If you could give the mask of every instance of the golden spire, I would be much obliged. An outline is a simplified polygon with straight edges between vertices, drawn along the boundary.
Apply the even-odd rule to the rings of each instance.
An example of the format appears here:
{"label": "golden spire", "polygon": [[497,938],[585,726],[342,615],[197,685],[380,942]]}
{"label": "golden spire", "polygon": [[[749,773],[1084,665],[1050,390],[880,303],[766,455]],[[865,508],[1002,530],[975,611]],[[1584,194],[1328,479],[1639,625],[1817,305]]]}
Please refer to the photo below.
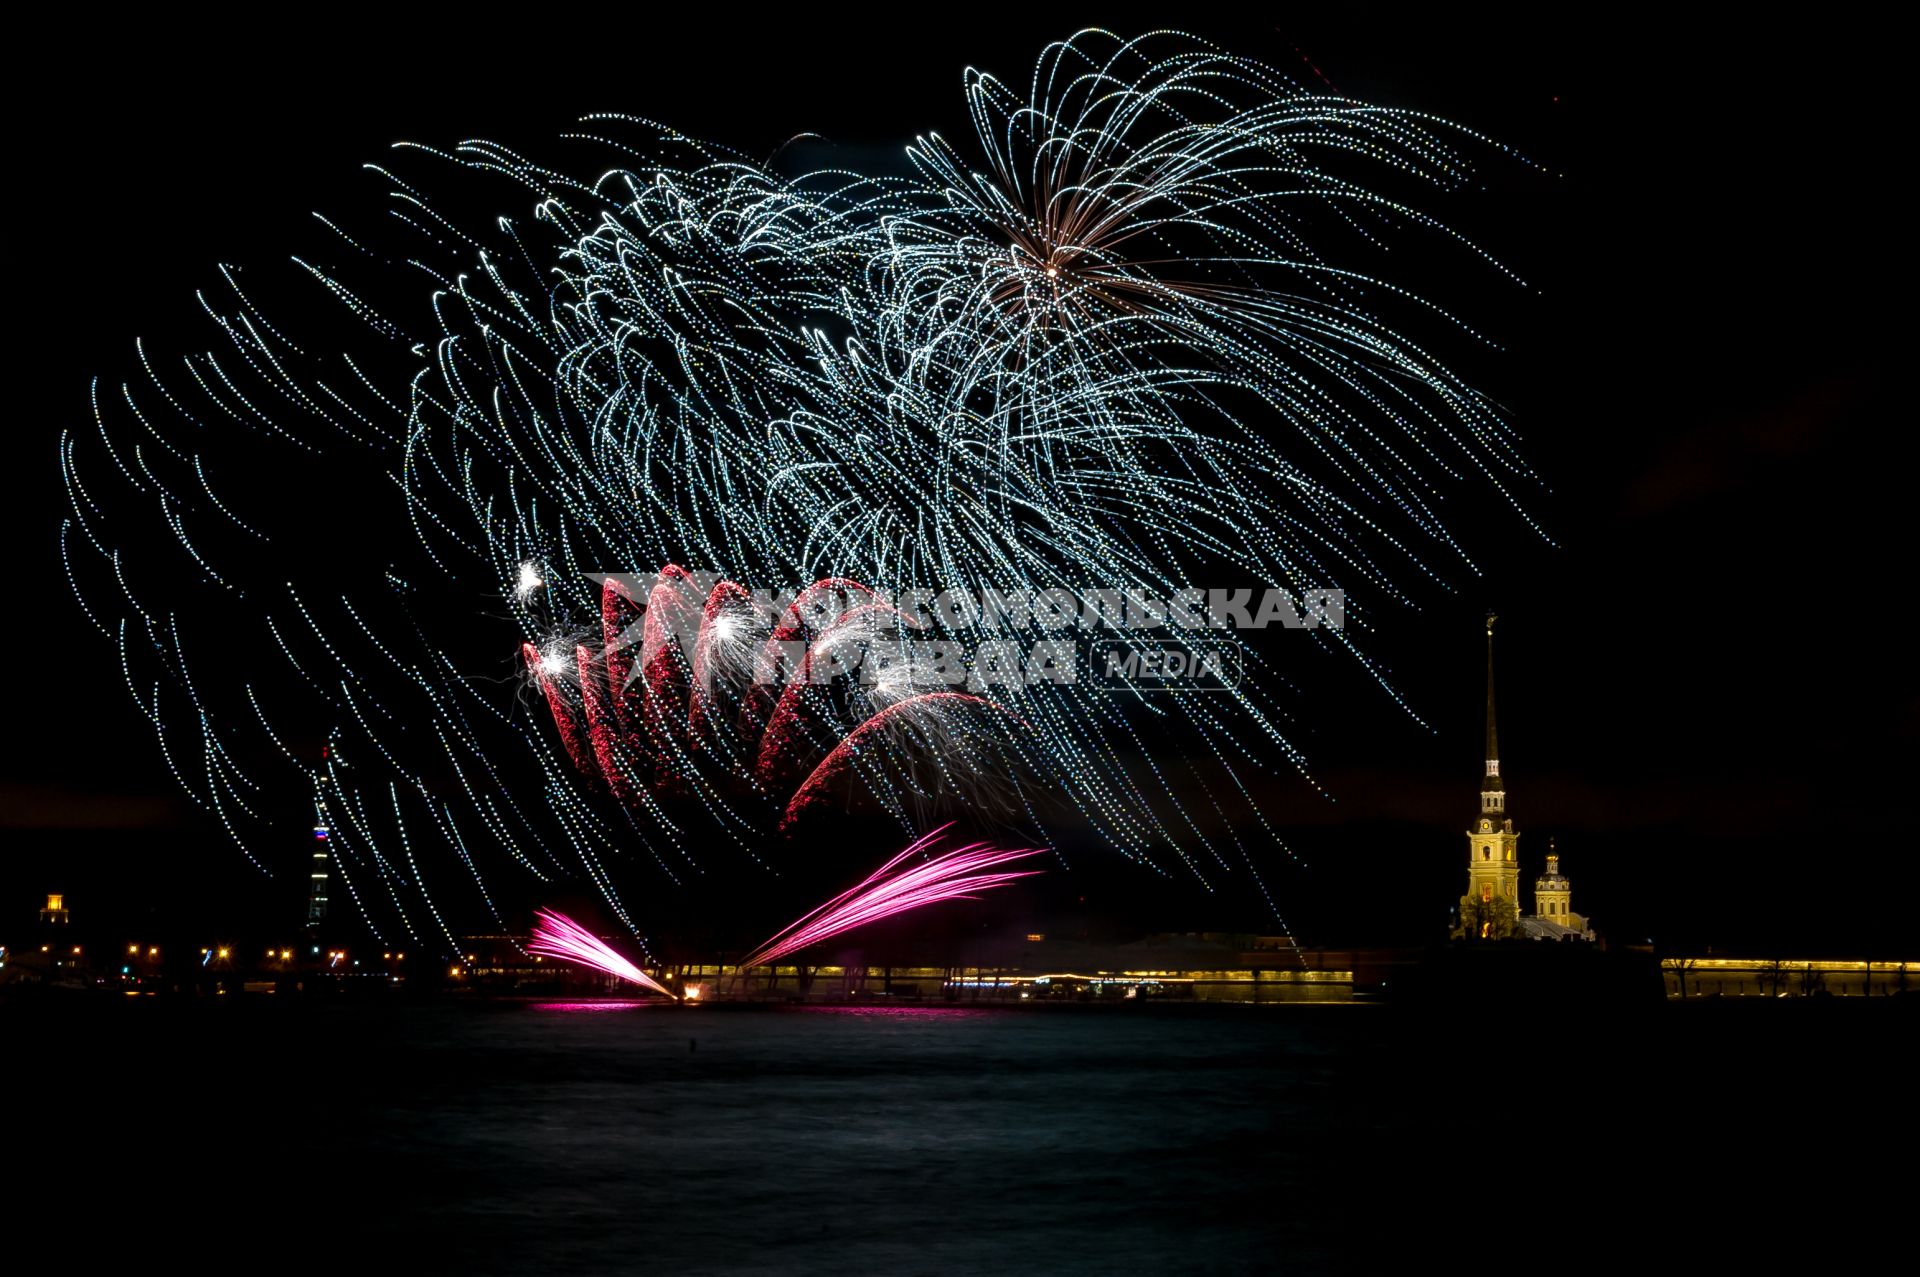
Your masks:
{"label": "golden spire", "polygon": [[1485,627],[1487,642],[1487,684],[1486,745],[1487,775],[1497,776],[1499,755],[1497,741],[1493,652],[1493,637],[1496,614],[1490,611],[1486,614]]}

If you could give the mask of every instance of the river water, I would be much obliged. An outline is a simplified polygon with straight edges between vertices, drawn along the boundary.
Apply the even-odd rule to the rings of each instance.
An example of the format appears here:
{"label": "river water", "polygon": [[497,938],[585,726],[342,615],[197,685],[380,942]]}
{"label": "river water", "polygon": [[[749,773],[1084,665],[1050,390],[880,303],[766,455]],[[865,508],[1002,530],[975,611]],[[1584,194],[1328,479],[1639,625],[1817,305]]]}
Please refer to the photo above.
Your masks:
{"label": "river water", "polygon": [[1833,1166],[1907,1089],[1894,1008],[1730,1007],[1658,1006],[1594,1022],[1510,1009],[1430,1015],[1370,1006],[968,1009],[688,1008],[636,1003],[219,1004],[79,999],[2,1007],[14,1134],[14,1196],[94,1263],[174,1258],[223,1272],[341,1271],[715,1273],[1406,1272],[1548,1252],[1665,1264],[1714,1236],[1780,1228],[1771,1173],[1846,1184],[1817,1196],[1861,1225],[1899,1204]]}

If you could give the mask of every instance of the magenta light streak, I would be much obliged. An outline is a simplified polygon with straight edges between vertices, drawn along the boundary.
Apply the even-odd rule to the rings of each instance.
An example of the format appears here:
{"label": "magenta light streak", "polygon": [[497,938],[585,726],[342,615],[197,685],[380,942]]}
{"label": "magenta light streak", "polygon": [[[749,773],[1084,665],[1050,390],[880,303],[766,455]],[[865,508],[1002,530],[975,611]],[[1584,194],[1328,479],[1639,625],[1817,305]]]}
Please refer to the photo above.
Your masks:
{"label": "magenta light streak", "polygon": [[627,959],[568,917],[546,909],[536,910],[537,919],[528,951],[595,969],[672,997],[672,992],[657,982]]}
{"label": "magenta light streak", "polygon": [[649,1007],[657,1007],[661,1004],[633,1000],[615,1001],[593,1001],[547,1002],[532,1004],[532,1010],[568,1014],[591,1014],[624,1012]]}
{"label": "magenta light streak", "polygon": [[1000,849],[986,843],[972,843],[934,856],[905,870],[899,868],[905,860],[926,855],[950,827],[951,821],[909,845],[856,886],[829,901],[781,931],[738,964],[739,968],[773,964],[788,954],[870,922],[946,900],[974,898],[975,893],[1005,885],[1040,871],[982,872],[1010,862],[1040,854],[1040,849]]}

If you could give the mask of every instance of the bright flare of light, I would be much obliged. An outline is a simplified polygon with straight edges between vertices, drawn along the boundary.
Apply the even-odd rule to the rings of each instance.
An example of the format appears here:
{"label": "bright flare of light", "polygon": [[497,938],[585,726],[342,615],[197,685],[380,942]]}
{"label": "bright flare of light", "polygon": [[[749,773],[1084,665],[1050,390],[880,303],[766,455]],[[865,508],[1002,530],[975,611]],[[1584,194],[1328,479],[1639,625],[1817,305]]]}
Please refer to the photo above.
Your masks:
{"label": "bright flare of light", "polygon": [[597,937],[566,916],[547,909],[540,909],[528,950],[601,971],[671,997],[671,992]]}
{"label": "bright flare of light", "polygon": [[891,858],[860,883],[832,899],[778,933],[737,965],[741,968],[773,964],[786,955],[862,925],[917,908],[953,899],[973,899],[978,892],[1003,886],[1040,871],[984,872],[998,866],[1040,854],[1040,849],[998,849],[986,843],[970,843],[901,869],[903,863],[928,855],[951,826],[950,822],[926,835]]}

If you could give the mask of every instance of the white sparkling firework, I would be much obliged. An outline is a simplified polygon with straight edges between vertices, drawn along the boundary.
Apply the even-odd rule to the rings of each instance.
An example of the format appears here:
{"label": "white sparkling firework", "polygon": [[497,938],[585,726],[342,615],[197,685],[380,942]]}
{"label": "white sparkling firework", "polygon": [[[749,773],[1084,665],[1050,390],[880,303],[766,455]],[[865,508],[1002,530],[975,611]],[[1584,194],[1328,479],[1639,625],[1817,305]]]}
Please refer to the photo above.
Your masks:
{"label": "white sparkling firework", "polygon": [[529,562],[524,562],[520,565],[513,595],[517,601],[523,604],[527,603],[544,584],[535,565]]}
{"label": "white sparkling firework", "polygon": [[[492,876],[591,880],[617,912],[616,865],[638,848],[676,880],[707,868],[676,809],[625,754],[616,760],[617,805],[589,792],[590,740],[560,739],[583,694],[602,602],[589,574],[680,565],[765,589],[839,577],[889,587],[1124,589],[1162,597],[1208,573],[1303,591],[1330,586],[1402,601],[1401,580],[1466,562],[1437,511],[1449,485],[1474,477],[1503,491],[1530,476],[1501,413],[1383,313],[1417,314],[1435,340],[1470,329],[1375,270],[1388,239],[1403,234],[1497,263],[1394,192],[1455,189],[1471,178],[1463,150],[1505,151],[1444,121],[1303,90],[1271,70],[1183,36],[1085,33],[1046,49],[1024,95],[979,72],[964,80],[974,145],[920,136],[906,177],[779,173],[644,121],[593,116],[581,134],[621,158],[579,181],[485,141],[423,154],[447,176],[507,183],[535,216],[474,228],[436,210],[426,184],[389,172],[400,244],[378,254],[332,226],[340,259],[298,264],[369,335],[357,342],[296,339],[226,272],[217,348],[164,369],[141,347],[141,378],[95,400],[96,426],[63,439],[70,568],[87,615],[119,645],[121,671],[177,777],[255,856],[287,782],[334,786],[336,865],[374,929],[447,935],[447,911],[493,906]],[[1236,823],[1274,841],[1248,790],[1252,773],[1304,763],[1259,672],[1237,691],[1139,697],[1082,682],[1010,691],[1003,730],[955,700],[914,716],[897,680],[881,680],[842,727],[882,722],[850,763],[867,797],[917,829],[971,803],[1075,822],[1102,842],[1159,868],[1170,851],[1204,880],[1253,867]],[[553,719],[448,654],[446,606],[421,602],[448,585],[495,599],[499,652],[525,645]],[[312,530],[394,500],[418,543],[309,571]],[[674,783],[743,847],[768,825],[764,799],[691,766]],[[702,669],[743,669],[761,633],[731,615],[710,627]],[[258,492],[263,457],[298,479],[316,457],[353,490]],[[156,511],[181,556],[156,556],[134,514]],[[1177,727],[1211,758],[1161,758],[1151,744]],[[425,311],[394,314],[395,272],[431,297]],[[1019,765],[974,781],[987,734]],[[1320,634],[1366,665],[1347,630]]]}

